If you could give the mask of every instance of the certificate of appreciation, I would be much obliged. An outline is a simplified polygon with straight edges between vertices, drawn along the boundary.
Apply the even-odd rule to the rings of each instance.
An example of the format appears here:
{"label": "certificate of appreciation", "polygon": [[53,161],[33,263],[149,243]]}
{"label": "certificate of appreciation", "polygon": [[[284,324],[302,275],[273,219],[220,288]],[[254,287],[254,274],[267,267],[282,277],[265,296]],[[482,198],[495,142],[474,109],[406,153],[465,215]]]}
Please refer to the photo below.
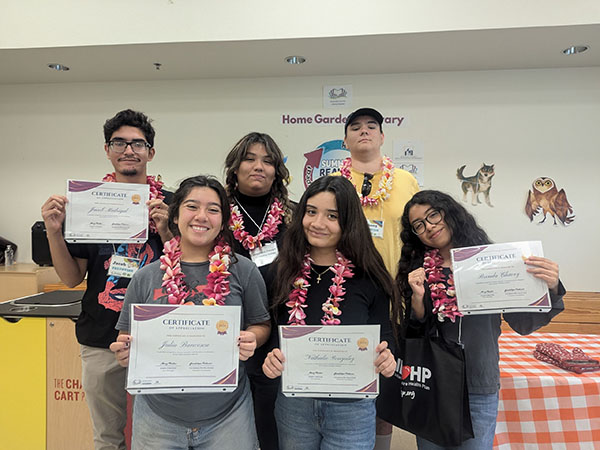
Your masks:
{"label": "certificate of appreciation", "polygon": [[475,314],[487,314],[513,312],[548,312],[551,308],[547,284],[526,271],[527,266],[523,261],[530,256],[543,256],[541,241],[529,241],[487,245],[452,249],[451,253],[458,308],[464,315]]}
{"label": "certificate of appreciation", "polygon": [[162,305],[144,304],[132,304],[131,309],[131,346],[126,389],[131,394],[222,392],[229,392],[236,389],[238,378],[239,350],[237,344],[237,339],[240,333],[240,324],[241,306]]}
{"label": "certificate of appreciation", "polygon": [[375,370],[374,362],[376,358],[375,348],[379,343],[380,325],[341,325],[339,326],[279,326],[280,347],[285,357],[284,370],[282,374],[282,393],[289,397],[296,396],[334,398],[375,398],[379,392],[379,377]]}
{"label": "certificate of appreciation", "polygon": [[80,181],[76,180],[67,180],[67,196],[65,227],[65,241],[72,243],[140,243],[146,242],[148,235],[148,209],[146,203],[149,198],[149,186],[146,184]]}

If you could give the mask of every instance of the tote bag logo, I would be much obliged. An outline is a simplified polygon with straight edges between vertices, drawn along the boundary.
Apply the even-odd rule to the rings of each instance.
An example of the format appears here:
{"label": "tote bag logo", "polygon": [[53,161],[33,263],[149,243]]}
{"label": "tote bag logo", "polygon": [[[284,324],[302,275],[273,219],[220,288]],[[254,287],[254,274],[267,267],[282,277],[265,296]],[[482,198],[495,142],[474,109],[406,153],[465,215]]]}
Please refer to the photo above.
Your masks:
{"label": "tote bag logo", "polygon": [[427,381],[431,378],[432,374],[431,370],[427,367],[417,366],[403,365],[403,361],[400,359],[397,360],[396,372],[395,376],[403,381],[403,385],[406,381],[406,383],[412,386],[418,386],[426,389],[430,389],[426,385]]}

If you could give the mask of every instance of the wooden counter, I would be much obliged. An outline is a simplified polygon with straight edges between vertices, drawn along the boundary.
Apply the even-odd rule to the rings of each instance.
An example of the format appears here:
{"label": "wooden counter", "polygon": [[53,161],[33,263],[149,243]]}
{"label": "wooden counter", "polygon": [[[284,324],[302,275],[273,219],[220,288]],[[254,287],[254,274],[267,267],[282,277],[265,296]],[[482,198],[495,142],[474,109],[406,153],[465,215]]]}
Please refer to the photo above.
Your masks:
{"label": "wooden counter", "polygon": [[0,302],[38,293],[43,291],[44,286],[51,283],[56,283],[60,282],[58,275],[53,267],[41,267],[33,263],[19,263],[9,266],[0,265]]}

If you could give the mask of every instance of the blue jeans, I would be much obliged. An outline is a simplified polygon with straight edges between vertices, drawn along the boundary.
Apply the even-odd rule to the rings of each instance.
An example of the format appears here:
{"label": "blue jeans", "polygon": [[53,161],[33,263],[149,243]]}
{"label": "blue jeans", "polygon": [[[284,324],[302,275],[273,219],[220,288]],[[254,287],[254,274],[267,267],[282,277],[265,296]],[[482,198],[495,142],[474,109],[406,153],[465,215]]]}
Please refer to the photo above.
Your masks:
{"label": "blue jeans", "polygon": [[281,450],[372,450],[375,443],[375,399],[363,399],[355,402],[341,403],[324,399],[302,398],[289,398],[280,393],[276,401],[275,414],[279,435],[279,446]]}
{"label": "blue jeans", "polygon": [[[441,447],[417,436],[417,445],[419,450],[437,450],[444,449],[477,450],[491,450],[493,446],[498,408],[499,396],[498,392],[493,394],[469,394],[470,410],[474,434],[474,438],[466,440],[460,446],[450,447]],[[432,426],[443,426],[443,424],[432,424]]]}
{"label": "blue jeans", "polygon": [[239,450],[254,450],[258,449],[254,418],[253,407],[249,387],[247,382],[245,392],[226,416],[212,424],[195,428],[189,428],[166,420],[155,413],[149,406],[143,395],[136,395],[134,400],[133,417],[132,450],[187,450],[191,449],[218,450],[234,449]]}

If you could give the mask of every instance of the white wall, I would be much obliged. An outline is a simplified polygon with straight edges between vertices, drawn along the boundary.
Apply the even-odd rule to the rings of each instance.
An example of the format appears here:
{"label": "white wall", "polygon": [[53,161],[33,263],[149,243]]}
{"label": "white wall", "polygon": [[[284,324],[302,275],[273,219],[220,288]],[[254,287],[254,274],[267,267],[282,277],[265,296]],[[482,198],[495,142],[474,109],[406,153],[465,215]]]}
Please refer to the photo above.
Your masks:
{"label": "white wall", "polygon": [[596,0],[486,0],[378,0],[370,2],[347,0],[305,0],[301,2],[289,0],[230,0],[217,2],[209,0],[91,0],[84,1],[62,0],[28,0],[10,1],[1,1],[0,28],[0,48],[25,48],[144,43],[214,41],[343,36],[441,31],[592,24],[600,22],[600,6]]}
{"label": "white wall", "polygon": [[[353,85],[354,107],[371,105],[388,115],[406,115],[402,127],[385,127],[386,143],[384,150],[391,152],[393,140],[419,140],[426,153],[426,188],[443,189],[458,197],[461,189],[455,175],[457,167],[467,163],[466,175],[472,174],[483,162],[496,165],[491,196],[494,207],[467,205],[495,241],[542,239],[547,256],[560,262],[562,275],[568,289],[596,291],[597,255],[600,248],[600,204],[594,186],[600,164],[600,94],[600,68],[581,69],[434,73],[370,76],[107,83],[0,86],[0,148],[2,165],[0,187],[6,198],[0,216],[0,234],[19,244],[18,261],[30,261],[30,226],[40,218],[40,206],[51,193],[63,193],[66,178],[98,179],[112,169],[103,151],[102,125],[106,119],[125,107],[142,110],[155,119],[157,156],[150,166],[150,173],[160,173],[170,187],[186,176],[202,173],[221,174],[225,154],[237,139],[253,129],[270,133],[283,149],[293,176],[292,193],[297,200],[303,190],[301,179],[305,153],[325,141],[343,137],[343,126],[281,125],[281,113],[297,115],[350,111],[322,110],[322,85],[345,82]],[[543,225],[531,224],[523,211],[526,195],[534,177],[550,176],[566,191],[577,218],[569,227],[553,226],[550,218]]]}

